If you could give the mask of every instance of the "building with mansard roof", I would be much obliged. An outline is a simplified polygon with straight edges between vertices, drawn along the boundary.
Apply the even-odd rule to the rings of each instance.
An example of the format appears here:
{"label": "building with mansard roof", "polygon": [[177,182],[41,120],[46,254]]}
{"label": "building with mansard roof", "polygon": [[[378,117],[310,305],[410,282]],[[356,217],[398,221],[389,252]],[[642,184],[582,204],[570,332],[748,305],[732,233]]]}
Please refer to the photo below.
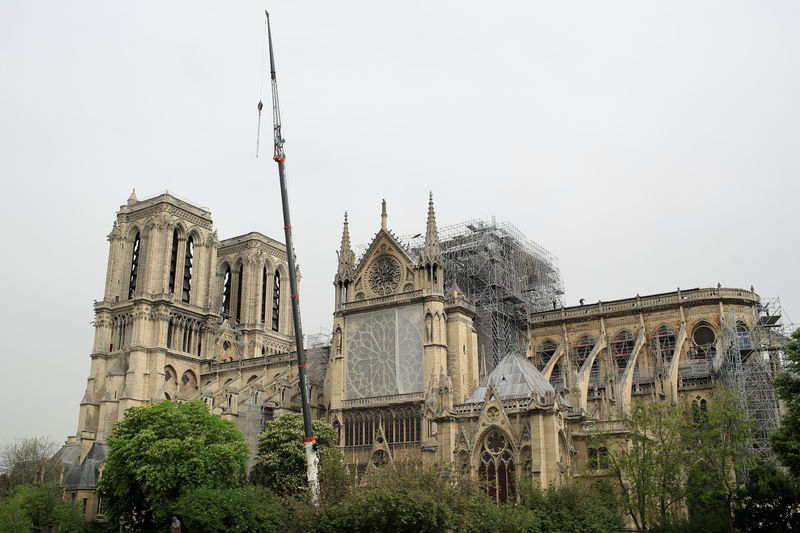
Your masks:
{"label": "building with mansard roof", "polygon": [[[416,456],[430,462],[453,462],[466,473],[480,479],[499,502],[513,496],[515,486],[525,477],[547,485],[567,476],[591,475],[597,466],[587,442],[595,427],[618,432],[620,420],[636,402],[696,402],[700,407],[720,381],[743,384],[748,409],[764,430],[753,448],[764,453],[766,435],[777,426],[777,408],[770,384],[781,336],[773,329],[778,322],[753,290],[720,287],[688,290],[564,308],[563,285],[555,258],[508,223],[474,221],[438,228],[431,196],[423,233],[408,238],[392,233],[384,201],[379,231],[358,256],[351,245],[346,213],[334,277],[333,332],[330,341],[307,349],[313,416],[325,418],[334,426],[347,464],[357,472]],[[266,422],[300,407],[285,245],[257,232],[219,241],[209,212],[167,193],[141,201],[133,194],[119,210],[108,238],[110,247],[105,293],[95,304],[95,337],[85,395],[80,403],[77,432],[57,454],[65,468],[62,482],[73,499],[82,503],[88,519],[103,515],[94,490],[105,456],[105,439],[127,408],[162,401],[203,400],[213,412],[238,424],[255,454],[257,437]]]}

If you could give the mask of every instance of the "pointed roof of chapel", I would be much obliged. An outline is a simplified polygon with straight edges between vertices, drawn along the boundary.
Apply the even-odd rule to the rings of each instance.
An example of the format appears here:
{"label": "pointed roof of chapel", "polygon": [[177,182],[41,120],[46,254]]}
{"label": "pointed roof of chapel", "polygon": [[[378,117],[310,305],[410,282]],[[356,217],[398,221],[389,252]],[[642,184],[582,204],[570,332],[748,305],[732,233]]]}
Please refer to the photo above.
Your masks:
{"label": "pointed roof of chapel", "polygon": [[519,398],[529,398],[534,391],[543,396],[548,392],[555,393],[554,388],[524,355],[512,352],[503,358],[489,375],[464,403],[479,403],[485,400],[487,389],[491,386],[500,400]]}

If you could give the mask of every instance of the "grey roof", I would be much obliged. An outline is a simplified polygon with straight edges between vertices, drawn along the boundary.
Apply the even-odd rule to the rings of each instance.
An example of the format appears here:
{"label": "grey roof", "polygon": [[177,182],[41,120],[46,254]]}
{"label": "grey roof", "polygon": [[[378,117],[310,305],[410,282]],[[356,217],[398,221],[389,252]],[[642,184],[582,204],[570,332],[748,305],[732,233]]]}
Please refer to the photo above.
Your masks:
{"label": "grey roof", "polygon": [[497,365],[487,378],[464,403],[478,403],[484,401],[490,383],[500,400],[530,397],[532,392],[536,391],[543,396],[548,392],[555,393],[554,388],[524,355],[509,352]]}
{"label": "grey roof", "polygon": [[94,488],[99,478],[99,470],[106,457],[106,443],[103,441],[95,441],[81,464],[71,469],[66,473],[62,485],[68,488]]}

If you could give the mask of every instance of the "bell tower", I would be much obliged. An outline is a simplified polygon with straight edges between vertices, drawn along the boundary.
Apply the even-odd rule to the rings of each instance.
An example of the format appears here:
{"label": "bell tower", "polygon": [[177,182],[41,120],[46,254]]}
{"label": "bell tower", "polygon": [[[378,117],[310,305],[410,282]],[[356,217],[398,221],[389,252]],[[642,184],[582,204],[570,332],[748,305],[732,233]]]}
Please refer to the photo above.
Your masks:
{"label": "bell tower", "polygon": [[[216,263],[217,239],[209,212],[189,204],[167,193],[140,202],[134,192],[120,209],[109,236],[109,255],[104,298],[95,303],[95,338],[91,359],[91,369],[84,397],[81,402],[77,436],[81,443],[82,458],[95,440],[104,440],[127,408],[165,399],[165,383],[180,376],[166,376],[167,368],[174,372],[188,368],[187,362],[201,358],[212,346],[218,316],[214,312],[214,286],[211,282]],[[197,387],[197,374],[193,370],[187,379],[191,386]],[[175,356],[181,363],[172,362]]]}

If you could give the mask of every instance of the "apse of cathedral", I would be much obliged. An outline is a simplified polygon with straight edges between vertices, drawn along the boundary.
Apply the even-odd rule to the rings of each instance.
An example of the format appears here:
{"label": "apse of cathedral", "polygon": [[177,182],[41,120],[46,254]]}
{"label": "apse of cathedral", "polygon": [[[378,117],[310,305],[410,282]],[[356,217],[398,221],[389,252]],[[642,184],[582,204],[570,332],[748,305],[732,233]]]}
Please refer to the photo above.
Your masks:
{"label": "apse of cathedral", "polygon": [[[753,289],[702,288],[567,307],[557,259],[510,224],[475,220],[438,229],[431,195],[423,231],[412,237],[396,236],[389,228],[386,202],[382,203],[379,229],[362,254],[353,252],[346,213],[333,281],[335,296],[331,337],[323,342],[306,342],[312,416],[327,419],[335,429],[348,467],[358,472],[410,458],[449,463],[483,482],[497,502],[510,498],[522,478],[547,486],[567,476],[603,475],[588,443],[597,428],[620,434],[622,417],[638,402],[704,402],[719,382],[736,382],[731,369],[746,366],[750,383],[764,393],[775,368],[769,327],[774,318]],[[257,437],[267,421],[301,409],[288,284],[286,245],[256,232],[219,241],[209,212],[167,193],[139,201],[134,193],[119,210],[111,231],[104,298],[95,302],[95,337],[86,392],[80,403],[78,430],[57,455],[65,467],[62,483],[83,506],[89,519],[103,514],[94,492],[105,455],[105,439],[127,408],[162,401],[202,400],[211,411],[238,424],[255,456]],[[768,434],[778,424],[774,394],[753,414]]]}

